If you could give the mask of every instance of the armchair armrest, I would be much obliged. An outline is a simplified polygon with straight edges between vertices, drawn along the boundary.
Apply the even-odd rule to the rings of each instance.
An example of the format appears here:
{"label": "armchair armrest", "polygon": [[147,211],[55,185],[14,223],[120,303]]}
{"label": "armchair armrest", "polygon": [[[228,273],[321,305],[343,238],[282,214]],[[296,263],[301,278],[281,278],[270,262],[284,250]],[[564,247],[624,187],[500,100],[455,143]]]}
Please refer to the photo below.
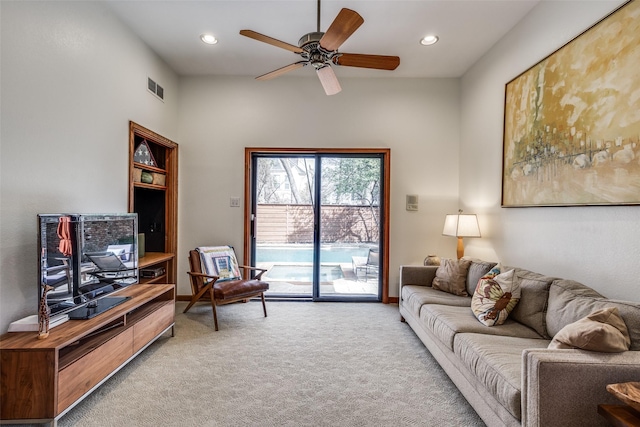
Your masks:
{"label": "armchair armrest", "polygon": [[207,278],[210,279],[214,280],[214,281],[219,279],[219,276],[204,274],[206,273],[201,273],[188,271],[187,274],[191,275],[190,276]]}
{"label": "armchair armrest", "polygon": [[239,265],[239,267],[244,269],[246,270],[255,271],[259,271],[259,273],[253,277],[253,279],[258,280],[260,280],[262,275],[268,270],[256,267],[243,265]]}
{"label": "armchair armrest", "polygon": [[580,350],[530,349],[523,352],[522,361],[522,393],[521,398],[523,427],[572,426],[584,426],[607,425],[603,418],[596,413],[598,404],[614,404],[621,403],[606,390],[607,384],[640,380],[640,351],[629,351],[621,353],[603,353]]}

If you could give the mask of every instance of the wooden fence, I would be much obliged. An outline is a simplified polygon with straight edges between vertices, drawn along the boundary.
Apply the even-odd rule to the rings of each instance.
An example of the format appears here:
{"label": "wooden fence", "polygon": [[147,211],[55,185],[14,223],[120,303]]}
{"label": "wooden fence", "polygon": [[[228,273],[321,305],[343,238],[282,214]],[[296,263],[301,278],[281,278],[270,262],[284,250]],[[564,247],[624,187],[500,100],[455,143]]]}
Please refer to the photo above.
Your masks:
{"label": "wooden fence", "polygon": [[[257,244],[313,243],[313,211],[311,205],[275,204],[260,204],[257,208],[257,222],[256,232]],[[321,243],[366,243],[379,241],[379,231],[380,211],[379,207],[335,205],[321,207]]]}

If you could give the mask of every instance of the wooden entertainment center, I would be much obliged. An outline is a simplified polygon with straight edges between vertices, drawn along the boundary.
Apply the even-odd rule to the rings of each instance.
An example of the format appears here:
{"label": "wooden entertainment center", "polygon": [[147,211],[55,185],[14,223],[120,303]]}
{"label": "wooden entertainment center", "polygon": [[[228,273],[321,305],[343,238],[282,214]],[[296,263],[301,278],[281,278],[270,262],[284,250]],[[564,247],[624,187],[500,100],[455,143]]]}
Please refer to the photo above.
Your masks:
{"label": "wooden entertainment center", "polygon": [[119,296],[131,296],[129,300],[93,318],[86,320],[71,320],[51,330],[48,338],[39,340],[37,332],[16,332],[3,334],[0,338],[0,409],[1,423],[50,423],[55,426],[58,419],[124,366],[164,333],[171,329],[172,336],[175,316],[175,285],[134,284],[113,294]]}

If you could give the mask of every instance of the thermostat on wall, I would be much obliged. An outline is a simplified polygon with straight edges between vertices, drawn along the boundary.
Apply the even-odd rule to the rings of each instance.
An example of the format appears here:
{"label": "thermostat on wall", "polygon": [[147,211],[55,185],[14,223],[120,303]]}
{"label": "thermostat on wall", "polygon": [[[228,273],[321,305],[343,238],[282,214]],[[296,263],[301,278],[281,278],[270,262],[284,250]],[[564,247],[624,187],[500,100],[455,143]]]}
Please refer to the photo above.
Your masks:
{"label": "thermostat on wall", "polygon": [[406,195],[406,210],[409,211],[418,211],[418,196],[416,195]]}

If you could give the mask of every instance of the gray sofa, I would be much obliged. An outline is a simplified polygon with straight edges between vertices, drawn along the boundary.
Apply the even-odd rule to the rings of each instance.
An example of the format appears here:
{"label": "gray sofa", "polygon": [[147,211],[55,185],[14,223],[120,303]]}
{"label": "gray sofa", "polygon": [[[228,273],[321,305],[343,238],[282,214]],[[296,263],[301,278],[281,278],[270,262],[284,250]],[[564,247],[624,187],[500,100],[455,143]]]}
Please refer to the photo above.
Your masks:
{"label": "gray sofa", "polygon": [[[503,325],[488,327],[479,322],[471,311],[471,296],[457,296],[431,287],[437,266],[400,266],[399,308],[401,319],[410,326],[475,410],[488,426],[563,426],[604,426],[608,425],[597,412],[598,403],[620,404],[606,389],[607,384],[640,380],[640,302],[616,301],[608,299],[592,289],[575,281],[546,276],[516,267],[514,275],[520,282],[521,298]],[[616,306],[628,329],[631,340],[630,352],[606,353],[575,349],[548,349],[551,340],[563,327],[584,317],[596,310]],[[467,273],[466,287],[469,295],[473,295],[477,281],[496,264],[474,259]]]}

